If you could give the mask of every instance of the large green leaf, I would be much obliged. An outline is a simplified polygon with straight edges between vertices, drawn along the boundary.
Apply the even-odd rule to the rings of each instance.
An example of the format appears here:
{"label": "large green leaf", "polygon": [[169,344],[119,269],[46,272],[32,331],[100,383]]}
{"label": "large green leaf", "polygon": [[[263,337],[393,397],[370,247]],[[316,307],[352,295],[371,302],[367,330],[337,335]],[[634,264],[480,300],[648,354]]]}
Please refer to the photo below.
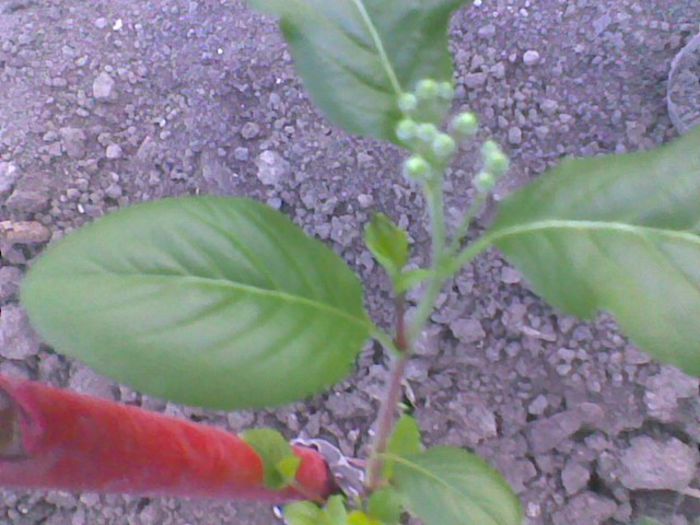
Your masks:
{"label": "large green leaf", "polygon": [[397,101],[399,93],[413,91],[418,81],[425,78],[452,82],[453,67],[448,50],[448,25],[451,13],[468,0],[250,0],[251,5],[280,18],[282,30],[290,45],[297,69],[314,101],[334,123],[353,133],[397,142],[394,129],[400,117]]}
{"label": "large green leaf", "polygon": [[393,483],[404,497],[411,512],[423,520],[426,525],[463,525],[467,523],[482,525],[522,525],[522,512],[520,503],[503,477],[479,457],[463,450],[450,447],[437,447],[420,454],[409,456],[391,456],[391,460],[395,461]]}
{"label": "large green leaf", "polygon": [[537,292],[554,305],[569,313],[589,319],[598,310],[611,311],[632,340],[659,360],[673,364],[694,375],[700,375],[700,132],[699,128],[686,136],[655,151],[566,162],[505,201],[491,231],[488,236],[524,274]]}
{"label": "large green leaf", "polygon": [[80,359],[98,371],[154,395],[184,403],[224,409],[268,406],[293,401],[321,390],[347,375],[368,334],[369,321],[363,308],[361,283],[337,255],[317,241],[308,237],[284,215],[252,200],[203,197],[164,200],[135,206],[106,217],[69,236],[47,252],[30,271],[23,287],[22,299],[36,328],[57,350]]}

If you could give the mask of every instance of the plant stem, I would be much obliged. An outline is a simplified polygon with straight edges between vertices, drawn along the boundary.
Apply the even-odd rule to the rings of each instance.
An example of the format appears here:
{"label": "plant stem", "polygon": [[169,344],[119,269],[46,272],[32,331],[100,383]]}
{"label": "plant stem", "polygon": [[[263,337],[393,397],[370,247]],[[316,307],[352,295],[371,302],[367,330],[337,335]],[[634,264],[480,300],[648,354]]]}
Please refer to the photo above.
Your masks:
{"label": "plant stem", "polygon": [[472,222],[481,211],[486,201],[488,194],[479,192],[469,206],[463,218],[462,222],[455,233],[447,253],[449,257],[454,257],[458,252],[464,239],[467,235]]}
{"label": "plant stem", "polygon": [[440,269],[445,256],[446,232],[444,209],[444,201],[442,177],[438,177],[436,181],[431,181],[425,185],[426,200],[431,221],[432,250],[431,261],[431,268],[433,274],[414,314],[408,332],[408,343],[411,347],[422,331],[434,308],[437,299],[446,279],[441,273]]}
{"label": "plant stem", "polygon": [[383,455],[386,450],[390,436],[393,431],[398,405],[401,399],[401,384],[409,358],[408,351],[396,356],[392,356],[392,365],[385,395],[382,400],[377,421],[376,434],[372,453],[367,466],[367,481],[366,485],[369,492],[375,491],[381,486],[383,479],[383,470],[384,464]]}

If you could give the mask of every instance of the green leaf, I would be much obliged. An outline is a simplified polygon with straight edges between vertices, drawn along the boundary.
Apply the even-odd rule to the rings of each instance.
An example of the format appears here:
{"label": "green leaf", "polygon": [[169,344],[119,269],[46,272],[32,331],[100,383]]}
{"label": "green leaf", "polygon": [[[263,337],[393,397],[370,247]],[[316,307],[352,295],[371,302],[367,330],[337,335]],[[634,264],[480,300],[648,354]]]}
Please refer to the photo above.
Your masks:
{"label": "green leaf", "polygon": [[368,501],[368,512],[369,516],[379,521],[385,525],[394,525],[399,523],[403,513],[404,501],[403,497],[393,488],[384,488],[373,492]]}
{"label": "green leaf", "polygon": [[521,525],[523,517],[520,503],[502,476],[479,457],[460,449],[448,447],[437,447],[420,454],[407,457],[391,456],[395,462],[395,474],[392,483],[405,498],[409,510],[428,525],[462,525],[469,523],[484,525]]}
{"label": "green leaf", "polygon": [[165,200],[134,206],[101,219],[58,242],[33,266],[24,284],[22,298],[35,327],[58,351],[80,359],[94,369],[152,395],[187,404],[222,409],[264,407],[293,401],[318,392],[347,376],[369,333],[369,321],[364,310],[361,283],[340,258],[318,241],[312,239],[281,213],[249,199],[201,197]]}
{"label": "green leaf", "polygon": [[247,431],[243,434],[243,439],[256,450],[263,462],[265,486],[273,490],[280,490],[289,486],[294,480],[301,462],[300,458],[295,455],[291,446],[288,442],[278,431],[271,429],[254,429]]}
{"label": "green leaf", "polygon": [[[422,452],[422,448],[420,428],[415,418],[408,415],[403,415],[399,420],[396,425],[387,445],[387,453],[398,456],[408,456]],[[385,462],[384,475],[387,479],[391,479],[393,475],[393,461],[389,459]]]}
{"label": "green leaf", "polygon": [[673,364],[694,375],[700,375],[700,224],[700,128],[673,143],[650,152],[568,161],[506,200],[488,236],[523,273],[537,292],[559,309],[589,319],[598,310],[610,311],[635,343],[661,361]]}
{"label": "green leaf", "polygon": [[318,525],[320,522],[321,509],[316,505],[307,501],[302,501],[289,504],[284,507],[284,516],[285,520],[288,525]]}
{"label": "green leaf", "polygon": [[329,499],[324,510],[326,522],[325,520],[323,525],[346,525],[348,520],[348,515],[345,504],[345,501],[343,497],[339,495],[335,495],[330,498]]}
{"label": "green leaf", "polygon": [[376,259],[387,271],[392,278],[396,277],[407,263],[409,258],[409,247],[408,234],[393,223],[389,217],[381,213],[377,213],[365,229],[365,243]]}
{"label": "green leaf", "polygon": [[[413,91],[420,80],[430,78],[440,81],[452,81],[453,69],[448,49],[448,26],[450,15],[467,0],[249,0],[252,6],[280,18],[282,30],[291,48],[297,69],[314,101],[333,122],[352,133],[398,142],[394,130],[402,115],[397,105],[400,93]],[[445,114],[449,106],[446,102],[441,105],[438,116]]]}
{"label": "green leaf", "polygon": [[400,456],[405,456],[420,453],[423,449],[421,441],[421,437],[420,428],[415,418],[404,414],[397,423],[387,446],[387,451],[392,454]]}

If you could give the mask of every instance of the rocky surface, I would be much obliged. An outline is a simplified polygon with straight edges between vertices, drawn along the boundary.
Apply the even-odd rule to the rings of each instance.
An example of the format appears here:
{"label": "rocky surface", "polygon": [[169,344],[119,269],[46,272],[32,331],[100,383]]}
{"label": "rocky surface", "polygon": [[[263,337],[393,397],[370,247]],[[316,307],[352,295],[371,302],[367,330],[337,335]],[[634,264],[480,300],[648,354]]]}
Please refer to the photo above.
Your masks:
{"label": "rocky surface", "polygon": [[[398,150],[349,136],[331,127],[309,103],[274,22],[251,12],[240,0],[94,0],[0,0],[0,221],[34,226],[25,238],[0,237],[0,342],[0,371],[239,430],[255,425],[276,426],[289,436],[321,436],[336,442],[347,455],[364,454],[387,363],[373,347],[360,358],[355,375],[326,395],[272,412],[210,413],[152,399],[112,383],[39,344],[17,304],[19,279],[49,236],[55,240],[83,224],[125,205],[166,196],[203,193],[251,196],[280,209],[343,256],[368,282],[367,308],[379,322],[390,323],[389,285],[362,245],[360,231],[374,211],[384,211],[410,230],[419,263],[427,245],[421,199],[397,172]],[[562,525],[628,523],[643,512],[668,523],[686,523],[700,513],[697,461],[700,424],[698,381],[652,361],[628,343],[608,316],[587,324],[558,313],[543,303],[496,253],[489,253],[463,272],[443,294],[407,377],[427,443],[467,446],[484,455],[511,480],[523,502],[529,523]],[[698,30],[700,4],[694,0],[664,0],[574,1],[485,0],[457,14],[452,27],[458,86],[455,110],[471,108],[483,118],[483,137],[493,135],[512,155],[514,170],[498,191],[498,199],[566,156],[648,149],[675,136],[665,106],[666,80],[672,58]],[[216,524],[267,525],[275,521],[267,507],[86,494],[3,492],[0,522],[12,524]],[[455,218],[474,195],[468,180],[476,153],[467,150],[450,171],[448,211]]]}

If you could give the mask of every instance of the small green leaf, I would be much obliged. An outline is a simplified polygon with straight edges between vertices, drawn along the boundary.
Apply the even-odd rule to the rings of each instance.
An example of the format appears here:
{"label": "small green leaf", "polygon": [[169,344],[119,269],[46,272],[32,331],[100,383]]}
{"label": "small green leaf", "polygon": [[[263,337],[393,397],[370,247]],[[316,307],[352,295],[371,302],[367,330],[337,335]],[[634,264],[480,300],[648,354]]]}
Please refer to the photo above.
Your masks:
{"label": "small green leaf", "polygon": [[403,267],[407,264],[409,256],[409,247],[408,234],[393,223],[389,217],[381,213],[377,213],[365,229],[365,242],[367,246],[377,260],[387,271],[391,277],[398,275]]}
{"label": "small green leaf", "polygon": [[280,490],[289,486],[294,480],[301,460],[295,455],[291,446],[288,442],[278,431],[271,429],[254,429],[245,432],[242,436],[244,440],[256,450],[263,462],[264,470],[265,486],[273,490]]}
{"label": "small green leaf", "polygon": [[294,401],[319,392],[347,376],[370,333],[370,322],[364,309],[361,283],[342,259],[317,240],[312,239],[281,213],[249,199],[201,197],[162,200],[123,209],[75,232],[47,250],[30,271],[23,285],[22,300],[35,327],[56,350],[81,360],[99,372],[152,395],[187,404],[222,409],[266,407]]}
{"label": "small green leaf", "polygon": [[[419,425],[413,416],[403,415],[397,423],[391,436],[387,446],[387,453],[398,456],[407,456],[417,454],[423,450]],[[393,461],[389,459],[385,462],[384,475],[387,479],[391,479],[393,475]]]}
{"label": "small green leaf", "polygon": [[488,237],[527,278],[538,293],[555,306],[568,313],[590,319],[599,309],[611,312],[624,330],[637,345],[661,361],[676,365],[691,375],[700,375],[700,196],[700,132],[699,128],[670,144],[649,152],[604,157],[566,162],[505,201]]}
{"label": "small green leaf", "polygon": [[[453,69],[448,47],[448,25],[452,13],[467,1],[459,0],[250,0],[251,5],[280,18],[282,30],[291,48],[297,69],[314,101],[334,123],[353,133],[398,142],[395,132],[396,125],[403,116],[398,103],[408,112],[415,106],[404,95],[414,91],[421,80],[432,78],[432,82],[452,82]],[[449,101],[441,99],[431,105],[440,106],[435,118],[443,117],[449,108]]]}
{"label": "small green leaf", "polygon": [[345,504],[345,500],[342,496],[337,495],[330,497],[324,510],[327,525],[346,525],[348,520],[348,515]]}
{"label": "small green leaf", "polygon": [[282,477],[285,486],[290,485],[295,479],[299,468],[301,464],[301,458],[295,455],[291,455],[284,458],[277,462],[275,466],[276,470]]}
{"label": "small green leaf", "polygon": [[462,525],[469,523],[484,525],[522,525],[523,514],[520,503],[503,477],[482,459],[463,450],[449,447],[437,447],[420,454],[406,457],[391,456],[395,463],[395,471],[392,483],[399,493],[403,495],[410,512],[417,516],[427,525]]}
{"label": "small green leaf", "polygon": [[376,519],[385,525],[394,525],[399,523],[403,513],[404,501],[402,496],[393,488],[384,488],[376,491],[370,496],[368,503],[368,510],[369,516]]}
{"label": "small green leaf", "polygon": [[387,449],[389,453],[401,456],[416,454],[420,453],[423,449],[421,441],[421,437],[420,428],[415,418],[404,414],[397,423],[388,444]]}
{"label": "small green leaf", "polygon": [[288,525],[319,525],[322,511],[316,504],[306,501],[289,504],[284,507],[284,516],[285,520]]}
{"label": "small green leaf", "polygon": [[363,512],[355,510],[351,512],[348,516],[348,525],[384,525],[373,519]]}

